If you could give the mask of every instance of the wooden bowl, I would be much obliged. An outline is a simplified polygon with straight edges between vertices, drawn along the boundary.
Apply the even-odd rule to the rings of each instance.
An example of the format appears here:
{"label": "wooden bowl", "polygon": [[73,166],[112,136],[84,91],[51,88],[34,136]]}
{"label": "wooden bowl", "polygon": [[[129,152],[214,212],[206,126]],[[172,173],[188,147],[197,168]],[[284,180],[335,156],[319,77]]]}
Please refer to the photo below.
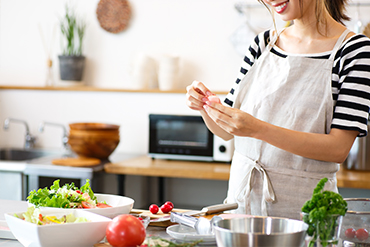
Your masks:
{"label": "wooden bowl", "polygon": [[73,123],[69,124],[70,129],[73,130],[99,130],[103,131],[108,130],[118,130],[120,126],[118,125],[102,123],[90,123],[84,122],[86,123]]}
{"label": "wooden bowl", "polygon": [[71,129],[69,133],[70,136],[81,137],[86,137],[88,136],[92,138],[96,137],[100,137],[104,136],[108,138],[109,137],[114,137],[119,136],[119,130],[73,130]]}
{"label": "wooden bowl", "polygon": [[[69,134],[69,138],[68,142],[71,148],[78,156],[83,157],[89,157],[101,159],[107,159],[116,148],[120,141],[120,137],[118,128],[108,125],[106,129],[97,129],[97,125],[91,125],[84,129],[71,129]],[[88,126],[82,124],[77,127]]]}

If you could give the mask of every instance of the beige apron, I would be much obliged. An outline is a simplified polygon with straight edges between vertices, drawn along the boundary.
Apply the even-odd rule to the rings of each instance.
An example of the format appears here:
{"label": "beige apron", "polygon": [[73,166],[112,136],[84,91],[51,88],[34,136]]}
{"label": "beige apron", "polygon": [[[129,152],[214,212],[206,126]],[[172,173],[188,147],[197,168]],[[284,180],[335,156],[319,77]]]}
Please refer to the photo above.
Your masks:
{"label": "beige apron", "polygon": [[[234,107],[242,110],[263,121],[285,128],[298,131],[314,133],[329,133],[333,114],[333,105],[331,81],[334,57],[350,30],[346,30],[338,40],[331,54],[329,59],[319,59],[309,58],[303,55],[290,54],[285,59],[270,52],[278,37],[272,37],[269,45],[239,84],[240,89],[236,98]],[[326,176],[329,180],[326,185],[325,189],[337,192],[336,178],[335,174],[339,168],[339,164],[310,159],[287,152],[269,144],[252,138],[235,136],[235,151],[231,167],[228,192],[226,202],[238,202],[239,208],[233,212],[256,215],[285,217],[299,219],[299,213],[305,201],[311,198],[313,190],[320,179]]]}

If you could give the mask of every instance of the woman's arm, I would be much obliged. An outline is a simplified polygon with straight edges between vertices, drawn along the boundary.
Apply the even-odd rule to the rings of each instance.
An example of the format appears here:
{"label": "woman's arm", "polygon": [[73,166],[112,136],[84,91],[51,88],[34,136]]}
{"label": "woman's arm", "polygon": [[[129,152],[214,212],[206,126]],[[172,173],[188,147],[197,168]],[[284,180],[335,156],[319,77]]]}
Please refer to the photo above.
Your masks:
{"label": "woman's arm", "polygon": [[345,160],[350,150],[355,139],[359,132],[355,131],[336,129],[332,129],[329,134],[322,134],[301,132],[279,127],[260,120],[240,110],[224,106],[218,103],[207,101],[204,107],[208,115],[218,126],[231,135],[250,137],[261,140],[286,151],[308,158],[325,161],[341,163]]}

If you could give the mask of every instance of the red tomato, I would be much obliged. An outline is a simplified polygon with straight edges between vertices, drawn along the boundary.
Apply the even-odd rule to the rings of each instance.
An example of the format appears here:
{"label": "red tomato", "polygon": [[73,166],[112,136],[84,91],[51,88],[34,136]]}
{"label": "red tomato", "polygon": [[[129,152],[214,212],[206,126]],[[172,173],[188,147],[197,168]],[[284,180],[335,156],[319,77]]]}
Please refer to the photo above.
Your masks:
{"label": "red tomato", "polygon": [[155,204],[151,204],[149,208],[149,211],[153,214],[157,214],[159,210],[159,207]]}
{"label": "red tomato", "polygon": [[163,204],[160,208],[163,213],[169,213],[172,209],[171,205],[169,204]]}
{"label": "red tomato", "polygon": [[366,240],[369,236],[369,234],[367,230],[363,228],[361,228],[356,231],[356,235],[357,239],[361,241]]}
{"label": "red tomato", "polygon": [[94,208],[92,207],[94,206],[89,203],[85,201],[82,201],[81,203],[83,208]]}
{"label": "red tomato", "polygon": [[106,208],[113,207],[109,205],[104,203],[97,203],[96,206],[98,208]]}
{"label": "red tomato", "polygon": [[170,205],[172,209],[171,210],[174,208],[174,204],[170,201],[166,201],[168,202],[165,202],[165,204],[169,204]]}
{"label": "red tomato", "polygon": [[146,231],[144,226],[141,221],[132,215],[126,214],[121,215],[117,216],[108,224],[106,231],[106,237],[110,245],[117,247],[131,247],[141,245],[145,239],[146,235]]}
{"label": "red tomato", "polygon": [[351,239],[355,237],[356,231],[354,228],[349,228],[345,231],[345,235],[346,237]]}

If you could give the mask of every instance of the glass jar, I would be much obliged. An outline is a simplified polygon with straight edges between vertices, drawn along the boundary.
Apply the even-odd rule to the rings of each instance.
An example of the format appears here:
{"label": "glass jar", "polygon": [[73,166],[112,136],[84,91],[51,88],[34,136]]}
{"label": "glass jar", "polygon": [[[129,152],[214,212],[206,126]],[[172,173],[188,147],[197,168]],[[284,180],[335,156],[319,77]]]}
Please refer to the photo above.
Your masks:
{"label": "glass jar", "polygon": [[[339,245],[340,237],[339,239],[340,234],[340,230],[342,225],[343,215],[333,214],[335,215],[329,215],[322,219],[311,222],[314,227],[314,231],[312,236],[307,236],[306,242],[308,247],[334,247]],[[304,222],[308,223],[310,219],[309,218],[309,214],[305,213],[301,213],[301,218]]]}

